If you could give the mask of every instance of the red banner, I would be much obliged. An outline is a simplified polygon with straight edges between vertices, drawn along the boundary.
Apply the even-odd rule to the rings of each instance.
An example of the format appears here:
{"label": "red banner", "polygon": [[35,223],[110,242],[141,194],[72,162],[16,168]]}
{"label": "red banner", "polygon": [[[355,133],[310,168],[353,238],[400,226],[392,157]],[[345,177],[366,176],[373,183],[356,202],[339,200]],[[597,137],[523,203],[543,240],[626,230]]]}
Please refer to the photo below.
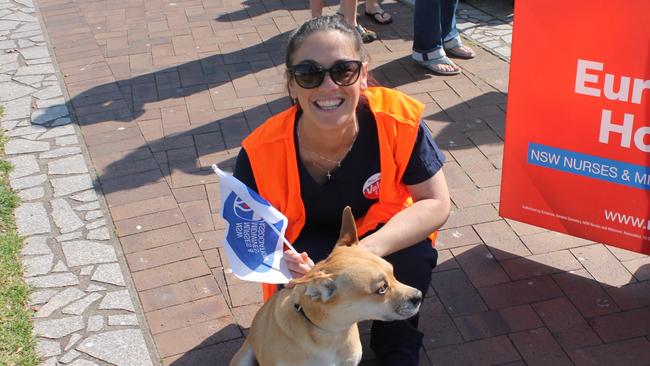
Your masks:
{"label": "red banner", "polygon": [[515,1],[514,29],[506,123],[506,132],[500,205],[500,212],[502,216],[576,236],[643,253],[650,253],[650,0],[606,1],[602,0],[534,1]]}

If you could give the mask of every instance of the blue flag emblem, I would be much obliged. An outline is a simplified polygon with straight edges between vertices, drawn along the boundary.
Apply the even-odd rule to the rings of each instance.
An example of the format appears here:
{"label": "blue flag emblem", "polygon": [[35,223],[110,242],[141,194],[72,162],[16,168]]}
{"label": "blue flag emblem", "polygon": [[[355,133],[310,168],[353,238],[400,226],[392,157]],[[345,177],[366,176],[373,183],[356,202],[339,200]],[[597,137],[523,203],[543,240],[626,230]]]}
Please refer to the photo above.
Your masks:
{"label": "blue flag emblem", "polygon": [[[232,246],[233,251],[239,259],[249,270],[262,273],[271,270],[273,263],[273,254],[276,248],[277,242],[277,235],[261,217],[257,215],[254,210],[235,194],[231,193],[225,201],[222,214],[225,220],[229,222],[229,226],[226,234],[226,240],[231,243],[239,243]],[[282,228],[282,221],[278,221],[274,225],[279,232]]]}

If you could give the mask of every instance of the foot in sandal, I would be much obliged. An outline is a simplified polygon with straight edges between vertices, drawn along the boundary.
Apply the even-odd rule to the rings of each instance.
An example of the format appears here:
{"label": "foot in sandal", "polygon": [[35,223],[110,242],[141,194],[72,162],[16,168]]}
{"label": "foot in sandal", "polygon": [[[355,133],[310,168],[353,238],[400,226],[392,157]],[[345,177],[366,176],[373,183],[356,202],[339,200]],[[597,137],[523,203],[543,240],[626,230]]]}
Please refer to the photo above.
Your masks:
{"label": "foot in sandal", "polygon": [[369,18],[374,22],[378,24],[383,25],[392,23],[392,18],[390,14],[386,12],[377,5],[376,9],[372,9],[366,8],[364,15]]}
{"label": "foot in sandal", "polygon": [[392,18],[390,14],[384,11],[381,7],[378,0],[366,0],[365,5],[365,16],[369,18],[374,22],[381,25],[388,24],[392,23]]}
{"label": "foot in sandal", "polygon": [[462,44],[459,44],[459,45],[453,48],[445,48],[445,52],[450,56],[465,59],[470,59],[474,57],[475,57],[475,51],[474,51],[469,47]]}
{"label": "foot in sandal", "polygon": [[417,64],[421,66],[436,74],[448,76],[449,75],[456,75],[461,73],[461,69],[446,56],[442,56],[442,57],[434,59],[420,61],[416,60]]}

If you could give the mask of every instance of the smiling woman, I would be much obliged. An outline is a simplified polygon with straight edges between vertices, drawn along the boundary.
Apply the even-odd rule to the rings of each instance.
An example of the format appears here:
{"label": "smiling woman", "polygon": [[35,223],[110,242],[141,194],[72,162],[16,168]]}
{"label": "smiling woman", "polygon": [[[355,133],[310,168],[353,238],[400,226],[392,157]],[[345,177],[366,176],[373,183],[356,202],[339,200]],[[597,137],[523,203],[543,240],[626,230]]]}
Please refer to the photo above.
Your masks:
{"label": "smiling woman", "polygon": [[[392,264],[398,280],[425,293],[431,280],[431,272],[437,261],[437,253],[432,246],[433,233],[446,221],[450,206],[448,190],[441,168],[444,158],[421,119],[424,105],[399,92],[385,88],[368,86],[368,63],[359,34],[339,17],[326,16],[312,19],[297,29],[290,38],[286,58],[288,92],[294,102],[292,107],[270,118],[243,141],[235,169],[235,176],[257,192],[288,218],[286,237],[301,253],[286,250],[284,259],[294,278],[302,277],[317,262],[327,257],[336,243],[340,228],[340,214],[346,206],[351,206],[360,236],[359,247],[384,258]],[[418,315],[409,319],[389,322],[374,321],[371,332],[371,344],[380,365],[418,365],[422,334],[417,328]],[[266,300],[276,289],[269,285],[264,287]]]}
{"label": "smiling woman", "polygon": [[[342,30],[336,29],[319,32],[305,32],[305,36],[296,35],[290,42],[286,65],[289,79],[289,92],[292,98],[297,101],[302,113],[299,123],[298,132],[303,153],[301,156],[307,160],[309,173],[318,181],[322,182],[326,176],[331,177],[330,171],[335,168],[351,148],[357,136],[356,110],[360,100],[361,90],[367,88],[367,63],[361,49],[361,43],[353,30],[341,26]],[[290,51],[297,44],[294,52]]]}

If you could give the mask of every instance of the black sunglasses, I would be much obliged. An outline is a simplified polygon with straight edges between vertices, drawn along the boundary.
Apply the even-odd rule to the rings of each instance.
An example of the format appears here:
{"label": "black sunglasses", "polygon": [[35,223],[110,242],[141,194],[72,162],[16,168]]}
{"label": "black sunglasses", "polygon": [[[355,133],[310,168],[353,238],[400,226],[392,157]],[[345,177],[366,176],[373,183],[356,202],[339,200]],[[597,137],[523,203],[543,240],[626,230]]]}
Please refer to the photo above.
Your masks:
{"label": "black sunglasses", "polygon": [[311,89],[320,86],[325,78],[325,74],[329,73],[334,83],[340,86],[348,86],[353,84],[358,80],[362,66],[362,62],[358,60],[349,60],[347,61],[336,61],[331,67],[327,69],[318,64],[309,62],[304,62],[290,67],[289,72],[293,77],[299,86],[306,89]]}

